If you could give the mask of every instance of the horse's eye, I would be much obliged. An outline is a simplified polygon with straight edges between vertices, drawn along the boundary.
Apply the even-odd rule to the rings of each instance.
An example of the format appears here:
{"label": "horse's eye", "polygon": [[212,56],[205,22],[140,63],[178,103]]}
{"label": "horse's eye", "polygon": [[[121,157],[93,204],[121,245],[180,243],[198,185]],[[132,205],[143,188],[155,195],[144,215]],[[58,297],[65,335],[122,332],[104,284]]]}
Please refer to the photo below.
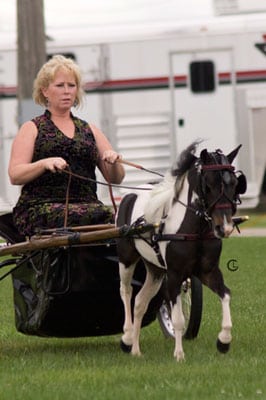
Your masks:
{"label": "horse's eye", "polygon": [[231,183],[231,174],[227,171],[226,170],[223,174],[223,179],[224,183],[228,185],[229,184]]}

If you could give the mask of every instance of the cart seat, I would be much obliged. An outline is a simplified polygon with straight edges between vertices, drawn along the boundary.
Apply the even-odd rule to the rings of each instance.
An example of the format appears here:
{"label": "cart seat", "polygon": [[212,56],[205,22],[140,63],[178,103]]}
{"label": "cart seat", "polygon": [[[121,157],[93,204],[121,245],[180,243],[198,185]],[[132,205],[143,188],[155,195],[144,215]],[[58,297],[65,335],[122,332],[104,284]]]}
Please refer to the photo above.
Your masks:
{"label": "cart seat", "polygon": [[12,244],[25,241],[25,237],[19,233],[13,223],[13,218],[12,213],[6,213],[8,214],[4,214],[0,215],[0,236],[2,236],[7,242]]}

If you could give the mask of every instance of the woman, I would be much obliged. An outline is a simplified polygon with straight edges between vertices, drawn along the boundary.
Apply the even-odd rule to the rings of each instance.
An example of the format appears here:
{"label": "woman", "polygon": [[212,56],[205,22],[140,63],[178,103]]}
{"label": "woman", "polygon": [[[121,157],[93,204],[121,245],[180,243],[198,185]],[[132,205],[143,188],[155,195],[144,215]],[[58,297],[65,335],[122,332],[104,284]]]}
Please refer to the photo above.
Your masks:
{"label": "woman", "polygon": [[[80,70],[76,63],[72,60],[60,55],[56,55],[43,65],[38,74],[34,83],[33,98],[36,103],[46,107],[44,114],[24,123],[19,130],[13,142],[9,166],[9,175],[11,183],[15,185],[23,185],[21,194],[16,205],[13,210],[14,223],[21,234],[30,236],[40,229],[63,227],[66,211],[68,212],[68,226],[113,222],[112,209],[102,204],[97,198],[95,178],[95,168],[99,168],[105,179],[118,185],[124,179],[124,167],[117,161],[122,157],[114,151],[104,134],[96,127],[74,116],[71,111],[71,107],[80,105],[82,99],[81,76]],[[87,178],[87,180],[72,176],[70,183],[68,198],[68,210],[65,209],[67,188],[68,188],[69,176],[64,169]]]}

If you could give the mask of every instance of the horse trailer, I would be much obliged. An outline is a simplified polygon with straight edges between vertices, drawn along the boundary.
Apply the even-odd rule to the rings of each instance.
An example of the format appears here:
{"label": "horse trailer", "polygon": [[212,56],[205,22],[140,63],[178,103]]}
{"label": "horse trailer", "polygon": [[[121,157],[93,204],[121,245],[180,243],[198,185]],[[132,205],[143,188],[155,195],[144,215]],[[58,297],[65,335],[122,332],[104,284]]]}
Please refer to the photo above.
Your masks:
{"label": "horse trailer", "polygon": [[[110,29],[79,28],[67,31],[61,30],[49,31],[46,46],[48,56],[59,53],[73,57],[82,68],[86,95],[83,106],[73,111],[77,115],[101,127],[115,148],[122,154],[124,159],[143,165],[147,169],[158,171],[163,174],[173,165],[181,151],[195,139],[202,139],[201,147],[215,150],[221,148],[225,153],[241,143],[243,147],[236,164],[237,170],[243,170],[247,178],[247,191],[242,200],[242,207],[251,208],[258,205],[265,175],[266,117],[266,13],[248,15],[222,16],[197,21],[150,25],[137,29],[117,27]],[[28,101],[18,107],[16,82],[17,64],[16,38],[3,38],[0,43],[0,163],[1,171],[0,213],[10,211],[17,199],[19,188],[10,186],[7,171],[11,143],[21,122],[43,111]],[[125,185],[132,187],[154,179],[149,173],[127,166]],[[106,187],[99,185],[99,196],[108,201]],[[115,195],[118,199],[127,189],[115,187]]]}

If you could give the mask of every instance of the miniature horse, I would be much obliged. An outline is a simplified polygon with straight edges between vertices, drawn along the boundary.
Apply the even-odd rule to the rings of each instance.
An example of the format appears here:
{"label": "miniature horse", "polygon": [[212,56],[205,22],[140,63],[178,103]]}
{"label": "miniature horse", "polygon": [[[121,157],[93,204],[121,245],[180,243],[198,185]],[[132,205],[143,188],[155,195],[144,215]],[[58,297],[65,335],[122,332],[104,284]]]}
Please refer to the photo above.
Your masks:
{"label": "miniature horse", "polygon": [[[226,156],[219,150],[209,153],[206,149],[201,151],[199,159],[195,155],[198,143],[194,142],[182,153],[177,165],[159,184],[147,186],[140,194],[128,194],[122,199],[116,219],[117,226],[146,223],[155,225],[154,231],[134,237],[119,238],[117,243],[120,277],[120,295],[124,304],[125,316],[121,346],[122,350],[140,356],[139,338],[142,320],[151,299],[156,295],[166,274],[166,283],[171,309],[171,317],[175,335],[175,346],[174,355],[177,361],[185,359],[182,344],[182,332],[185,324],[181,301],[181,287],[183,282],[193,275],[197,277],[220,297],[222,305],[222,327],[217,340],[217,348],[222,352],[228,352],[231,340],[230,290],[225,286],[219,264],[223,238],[229,237],[234,227],[232,216],[235,212],[239,196],[246,191],[246,177],[240,172],[236,174],[232,165],[241,145]],[[132,292],[131,283],[135,267],[141,257],[146,267],[146,281],[135,299],[133,320],[131,310],[131,300]]]}

